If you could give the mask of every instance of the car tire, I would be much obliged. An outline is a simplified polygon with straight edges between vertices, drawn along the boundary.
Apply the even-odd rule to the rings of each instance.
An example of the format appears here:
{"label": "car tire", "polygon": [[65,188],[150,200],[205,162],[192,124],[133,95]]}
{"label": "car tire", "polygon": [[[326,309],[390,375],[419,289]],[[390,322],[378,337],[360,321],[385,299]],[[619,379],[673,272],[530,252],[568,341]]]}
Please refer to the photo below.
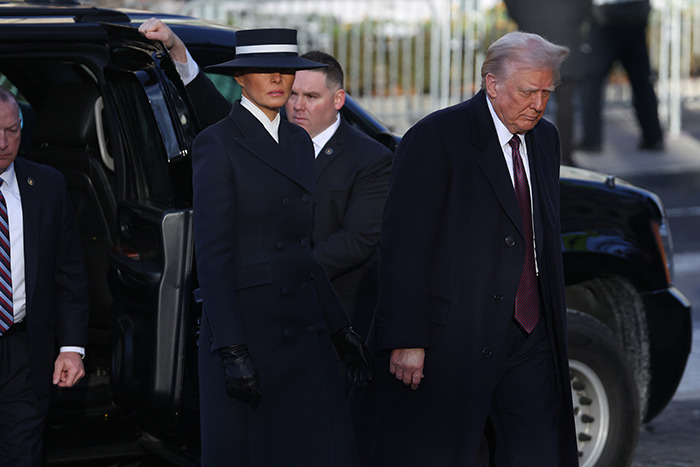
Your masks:
{"label": "car tire", "polygon": [[605,325],[595,318],[579,311],[568,309],[568,320],[569,356],[573,404],[580,463],[580,467],[630,466],[637,441],[641,419],[639,397],[633,372],[620,343],[615,336]]}

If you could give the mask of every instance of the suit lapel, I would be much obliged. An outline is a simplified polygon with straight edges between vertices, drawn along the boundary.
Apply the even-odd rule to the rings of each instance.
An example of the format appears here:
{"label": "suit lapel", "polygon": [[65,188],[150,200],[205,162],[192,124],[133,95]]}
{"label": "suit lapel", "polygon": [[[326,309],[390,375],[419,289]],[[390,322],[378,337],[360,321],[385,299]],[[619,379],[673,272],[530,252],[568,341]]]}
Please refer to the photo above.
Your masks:
{"label": "suit lapel", "polygon": [[480,150],[477,160],[485,175],[492,187],[502,207],[522,236],[523,234],[523,225],[512,182],[497,135],[486,101],[486,93],[482,90],[468,102],[471,115],[470,119],[473,123],[473,142]]}
{"label": "suit lapel", "polygon": [[526,140],[531,178],[530,183],[533,196],[533,213],[536,247],[537,251],[542,251],[544,235],[544,215],[542,207],[542,202],[549,199],[546,187],[542,181],[545,180],[543,169],[545,154],[543,149],[538,143],[538,139],[536,136],[536,128],[526,134]]}
{"label": "suit lapel", "polygon": [[308,175],[303,173],[303,165],[313,165],[303,163],[303,157],[313,157],[313,154],[305,154],[304,148],[308,148],[309,142],[305,141],[305,134],[301,132],[291,135],[285,122],[280,122],[279,135],[279,145],[271,136],[259,121],[248,110],[241,106],[240,102],[236,101],[229,116],[242,133],[242,137],[233,137],[237,142],[254,156],[310,192],[313,185],[313,175],[309,181]]}
{"label": "suit lapel", "polygon": [[39,235],[41,231],[40,223],[41,215],[41,197],[42,189],[40,185],[41,181],[33,178],[30,168],[23,159],[17,158],[15,162],[15,173],[20,193],[22,209],[24,246],[26,302],[27,311],[31,309],[36,283],[36,277],[38,266]]}
{"label": "suit lapel", "polygon": [[344,148],[344,143],[347,139],[347,124],[345,121],[341,120],[340,126],[327,143],[316,158],[315,164],[317,181],[319,180],[324,172],[329,166],[342,152]]}

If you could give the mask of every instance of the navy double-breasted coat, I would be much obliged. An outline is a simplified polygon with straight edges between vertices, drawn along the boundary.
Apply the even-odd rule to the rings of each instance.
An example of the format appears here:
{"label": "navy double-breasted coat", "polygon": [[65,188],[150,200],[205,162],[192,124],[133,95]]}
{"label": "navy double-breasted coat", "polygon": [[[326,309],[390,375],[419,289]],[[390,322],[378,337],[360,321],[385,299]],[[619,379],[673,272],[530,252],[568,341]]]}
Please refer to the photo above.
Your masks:
{"label": "navy double-breasted coat", "polygon": [[[282,465],[357,466],[358,462],[347,405],[341,383],[330,334],[347,325],[348,321],[326,275],[312,256],[312,237],[315,176],[312,143],[304,130],[286,121],[279,123],[279,145],[251,113],[236,102],[228,117],[203,131],[196,139],[193,150],[195,239],[198,274],[203,301],[202,331],[200,338],[200,393],[203,465],[277,466]],[[262,397],[257,410],[228,397],[225,391],[223,367],[217,348],[239,343],[246,343],[260,376]]]}
{"label": "navy double-breasted coat", "polygon": [[[368,343],[375,352],[373,383],[352,393],[351,404],[359,446],[366,467],[417,466],[465,467],[474,465],[495,387],[506,362],[507,333],[513,318],[514,302],[525,256],[522,224],[514,190],[488,107],[483,90],[472,99],[430,115],[406,132],[395,155],[390,187],[383,218],[379,301]],[[566,344],[564,286],[560,239],[559,194],[559,138],[553,125],[543,119],[525,137],[531,166],[535,233],[542,300],[558,377],[559,397],[551,402],[559,408],[561,467],[577,465]],[[389,374],[389,354],[394,348],[426,348],[424,378],[415,392]]]}

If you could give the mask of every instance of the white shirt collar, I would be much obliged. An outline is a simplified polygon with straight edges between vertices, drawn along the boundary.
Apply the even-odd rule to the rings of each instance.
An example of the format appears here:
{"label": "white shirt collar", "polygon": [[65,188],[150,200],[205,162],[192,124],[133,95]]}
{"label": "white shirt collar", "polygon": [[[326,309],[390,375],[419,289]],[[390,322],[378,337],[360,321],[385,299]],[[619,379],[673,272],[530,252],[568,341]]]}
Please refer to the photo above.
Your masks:
{"label": "white shirt collar", "polygon": [[339,127],[341,122],[339,113],[337,113],[336,118],[333,124],[332,124],[312,139],[314,146],[315,156],[317,157],[322,149],[328,142],[335,133]]}
{"label": "white shirt collar", "polygon": [[241,105],[252,113],[263,125],[268,132],[274,139],[275,141],[279,143],[279,134],[280,116],[278,112],[274,120],[271,121],[265,113],[251,101],[244,96],[241,97]]}
{"label": "white shirt collar", "polygon": [[14,166],[14,160],[2,174],[0,174],[0,178],[2,178],[3,182],[2,186],[4,190],[9,190],[14,193],[19,193]]}
{"label": "white shirt collar", "polygon": [[[508,142],[512,139],[513,135],[505,126],[496,113],[489,98],[487,96],[487,102],[490,113],[496,129],[499,142],[511,180],[514,184],[513,164],[512,159],[512,150]],[[524,135],[517,134],[521,144],[519,150],[528,180],[532,180],[530,172],[530,165],[527,147],[525,143]],[[530,189],[532,192],[532,186],[530,183]]]}
{"label": "white shirt collar", "polygon": [[[506,127],[500,119],[496,113],[490,100],[487,96],[487,101],[488,107],[495,125],[499,141],[500,147],[505,147],[509,142],[512,139],[513,135]],[[523,148],[525,147],[524,135],[518,135],[520,142],[520,147]]]}

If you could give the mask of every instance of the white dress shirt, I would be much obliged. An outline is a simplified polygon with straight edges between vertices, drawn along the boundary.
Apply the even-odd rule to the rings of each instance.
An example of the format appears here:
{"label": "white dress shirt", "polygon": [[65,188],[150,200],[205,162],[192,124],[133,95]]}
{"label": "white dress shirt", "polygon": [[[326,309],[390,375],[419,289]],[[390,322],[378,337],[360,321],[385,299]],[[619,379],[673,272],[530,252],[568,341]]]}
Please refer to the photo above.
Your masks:
{"label": "white dress shirt", "polygon": [[188,49],[186,50],[187,62],[185,63],[180,62],[173,60],[174,63],[184,85],[188,85],[196,77],[199,72],[199,68],[197,64],[191,56]]}
{"label": "white dress shirt", "polygon": [[333,124],[332,124],[312,139],[314,146],[315,155],[317,158],[321,151],[335,133],[339,127],[341,122],[339,113],[338,113],[335,120]]}
{"label": "white dress shirt", "polygon": [[[497,133],[499,141],[512,183],[515,191],[515,179],[512,156],[512,149],[509,142],[514,135],[510,132],[498,117],[489,98],[487,97],[487,102]],[[520,141],[519,151],[521,156],[528,181],[528,188],[530,192],[531,215],[534,215],[532,188],[529,159],[527,152],[527,147],[525,142],[524,135],[517,134]],[[537,253],[535,238],[534,218],[531,220],[533,240],[533,251],[536,259]],[[535,261],[536,272],[539,273],[537,261]]]}
{"label": "white dress shirt", "polygon": [[280,121],[279,111],[272,121],[263,111],[247,98],[244,95],[241,99],[241,105],[252,113],[263,125],[276,142],[279,143],[279,134],[278,136]]}

